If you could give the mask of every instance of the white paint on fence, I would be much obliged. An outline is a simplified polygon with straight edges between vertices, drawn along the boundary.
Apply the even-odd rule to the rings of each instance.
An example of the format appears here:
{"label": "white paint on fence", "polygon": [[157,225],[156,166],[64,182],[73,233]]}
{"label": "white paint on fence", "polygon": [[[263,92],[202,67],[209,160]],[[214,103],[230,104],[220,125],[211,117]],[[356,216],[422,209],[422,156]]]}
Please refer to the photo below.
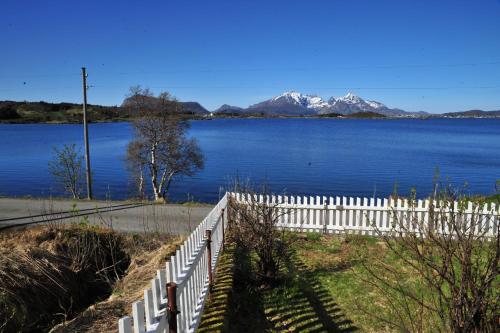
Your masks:
{"label": "white paint on fence", "polygon": [[208,292],[208,262],[207,257],[206,230],[212,230],[212,241],[211,245],[212,255],[212,264],[210,268],[214,272],[218,260],[222,241],[222,228],[227,227],[227,222],[221,220],[221,211],[227,206],[227,195],[225,195],[185,241],[165,265],[165,269],[158,270],[156,275],[151,281],[151,288],[144,291],[144,301],[133,302],[133,321],[128,316],[120,319],[118,325],[120,333],[168,333],[168,324],[166,307],[168,302],[166,286],[166,282],[175,282],[177,286],[177,307],[180,312],[177,316],[178,332],[194,332],[199,324]]}
{"label": "white paint on fence", "polygon": [[[389,199],[333,197],[317,197],[274,196],[268,197],[258,196],[256,201],[240,193],[229,193],[238,203],[268,204],[276,208],[279,217],[277,225],[282,228],[305,232],[347,233],[367,235],[392,234],[420,231],[413,221],[417,219],[427,225],[431,222],[438,224],[433,227],[442,233],[450,233],[448,219],[453,209],[455,215],[470,222],[472,216],[480,219],[474,223],[475,233],[488,237],[495,237],[498,232],[498,225],[500,221],[500,208],[494,204],[486,204],[480,208],[469,201],[465,207],[460,208],[458,201],[446,208],[439,208],[440,202],[425,200],[418,200],[412,204],[406,199]],[[406,228],[400,228],[402,222]],[[440,215],[432,217],[428,214]],[[436,208],[430,210],[431,206]]]}

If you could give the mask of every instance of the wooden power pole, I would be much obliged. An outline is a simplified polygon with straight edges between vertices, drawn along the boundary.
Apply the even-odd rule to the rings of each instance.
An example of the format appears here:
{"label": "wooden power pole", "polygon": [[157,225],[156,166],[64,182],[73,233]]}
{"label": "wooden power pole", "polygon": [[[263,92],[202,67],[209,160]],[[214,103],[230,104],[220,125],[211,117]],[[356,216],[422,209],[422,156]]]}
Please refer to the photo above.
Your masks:
{"label": "wooden power pole", "polygon": [[87,109],[87,87],[86,78],[87,80],[86,68],[82,66],[83,93],[83,113],[84,135],[85,152],[86,170],[87,192],[87,197],[89,200],[92,199],[92,186],[91,173],[90,162],[89,147],[88,132],[87,117],[86,113]]}

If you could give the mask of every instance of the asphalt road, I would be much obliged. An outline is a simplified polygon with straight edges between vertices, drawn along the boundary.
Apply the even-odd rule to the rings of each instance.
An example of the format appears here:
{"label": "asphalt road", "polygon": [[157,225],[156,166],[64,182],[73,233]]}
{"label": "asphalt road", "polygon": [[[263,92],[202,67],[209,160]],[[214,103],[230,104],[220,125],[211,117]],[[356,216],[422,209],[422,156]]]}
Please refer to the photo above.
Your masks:
{"label": "asphalt road", "polygon": [[47,199],[24,199],[0,198],[0,231],[18,227],[30,226],[42,223],[75,223],[86,222],[90,224],[111,227],[116,230],[131,232],[155,232],[175,234],[187,234],[198,225],[214,206],[208,205],[189,205],[169,204],[163,205],[151,204],[145,205],[129,202],[79,201]]}

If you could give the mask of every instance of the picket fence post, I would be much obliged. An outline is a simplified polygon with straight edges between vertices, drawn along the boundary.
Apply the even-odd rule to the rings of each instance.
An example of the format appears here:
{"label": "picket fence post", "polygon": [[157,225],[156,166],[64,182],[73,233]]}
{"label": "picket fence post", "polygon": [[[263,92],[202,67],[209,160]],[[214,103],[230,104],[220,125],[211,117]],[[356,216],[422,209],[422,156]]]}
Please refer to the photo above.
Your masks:
{"label": "picket fence post", "polygon": [[328,214],[327,209],[328,209],[328,205],[325,199],[324,201],[323,218],[323,234],[327,234],[327,218]]}
{"label": "picket fence post", "polygon": [[177,307],[177,286],[175,282],[171,282],[167,284],[167,295],[168,301],[167,312],[167,316],[169,328],[169,333],[177,333],[177,314],[179,313]]}
{"label": "picket fence post", "polygon": [[222,240],[221,238],[222,246],[222,252],[224,252],[225,248],[225,231],[224,212],[224,208],[222,208],[221,211],[221,218],[222,228],[221,226],[222,232]]}
{"label": "picket fence post", "polygon": [[213,281],[212,270],[212,260],[211,241],[212,243],[211,236],[211,230],[206,230],[206,234],[207,254],[207,262],[208,278],[209,288],[208,286],[209,294],[211,294]]}

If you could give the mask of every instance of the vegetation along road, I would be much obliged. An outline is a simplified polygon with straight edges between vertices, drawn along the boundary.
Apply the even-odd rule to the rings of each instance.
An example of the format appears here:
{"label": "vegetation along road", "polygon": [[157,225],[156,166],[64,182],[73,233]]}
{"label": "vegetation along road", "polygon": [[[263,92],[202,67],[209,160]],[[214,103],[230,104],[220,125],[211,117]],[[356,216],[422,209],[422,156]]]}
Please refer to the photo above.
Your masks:
{"label": "vegetation along road", "polygon": [[199,224],[212,208],[212,205],[194,204],[155,204],[135,202],[117,201],[110,202],[102,201],[81,201],[49,199],[28,199],[0,198],[0,230],[42,223],[82,223],[110,227],[116,230],[132,232],[154,232],[176,234],[187,234]]}

